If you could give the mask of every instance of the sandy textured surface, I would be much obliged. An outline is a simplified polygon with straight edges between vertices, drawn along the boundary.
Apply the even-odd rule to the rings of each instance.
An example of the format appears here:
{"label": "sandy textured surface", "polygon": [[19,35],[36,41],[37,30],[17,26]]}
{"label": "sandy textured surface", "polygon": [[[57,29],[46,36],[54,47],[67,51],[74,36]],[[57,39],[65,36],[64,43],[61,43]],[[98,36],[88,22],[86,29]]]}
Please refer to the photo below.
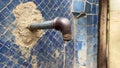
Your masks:
{"label": "sandy textured surface", "polygon": [[110,59],[109,57],[110,61],[109,59],[110,63],[109,61],[110,67],[111,68],[120,68],[120,11],[111,11],[110,16],[111,14],[110,19],[110,44],[109,48],[111,49],[109,49],[110,53],[109,55]]}
{"label": "sandy textured surface", "polygon": [[[32,2],[26,2],[28,3],[23,3],[17,6],[13,11],[14,15],[15,15],[16,19],[14,22],[14,23],[16,26],[16,27],[12,32],[15,37],[16,44],[20,46],[21,52],[21,53],[26,60],[28,60],[28,58],[29,58],[31,54],[31,50],[36,43],[37,43],[38,39],[39,39],[44,35],[44,31],[42,30],[37,30],[32,32],[28,29],[26,28],[29,24],[37,22],[41,22],[45,19],[42,17],[42,15],[40,11],[35,8],[37,8],[35,4]],[[32,63],[31,63],[33,68],[37,68],[37,58],[36,56],[32,56]]]}
{"label": "sandy textured surface", "polygon": [[110,39],[109,54],[109,67],[112,68],[120,68],[120,0],[110,0],[110,11],[111,9],[110,14]]}
{"label": "sandy textured surface", "polygon": [[15,35],[16,39],[16,44],[20,45],[20,46],[32,48],[36,43],[40,37],[43,37],[41,36],[45,33],[44,32],[43,30],[37,30],[33,32],[32,32],[28,29],[26,28],[29,24],[37,22],[42,22],[43,20],[43,19],[42,15],[40,11],[35,8],[37,8],[35,4],[32,2],[26,2],[28,3],[24,3],[17,6],[13,11],[14,14],[16,18],[15,22],[14,22],[17,28],[13,31],[13,35]]}

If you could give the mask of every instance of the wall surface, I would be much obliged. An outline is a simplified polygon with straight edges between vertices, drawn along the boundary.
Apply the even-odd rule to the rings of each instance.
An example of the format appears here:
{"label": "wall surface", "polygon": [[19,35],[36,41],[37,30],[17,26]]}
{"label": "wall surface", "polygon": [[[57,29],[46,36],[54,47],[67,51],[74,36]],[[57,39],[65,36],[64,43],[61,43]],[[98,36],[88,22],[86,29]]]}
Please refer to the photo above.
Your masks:
{"label": "wall surface", "polygon": [[[0,68],[97,68],[97,40],[98,32],[97,34],[98,28],[98,17],[99,1],[97,0],[0,0]],[[20,50],[20,46],[15,43],[16,41],[15,42],[16,37],[12,34],[12,32],[16,27],[13,23],[16,19],[15,15],[13,13],[14,8],[21,3],[25,3],[28,2],[33,2],[36,4],[37,8],[37,9],[41,11],[42,15],[45,19],[45,20],[49,20],[53,19],[58,16],[61,17],[66,17],[71,21],[73,38],[72,39],[72,40],[67,42],[63,41],[61,32],[51,29],[45,30],[45,33],[42,38],[40,38],[31,50],[24,48],[25,52],[26,51],[23,55],[21,48]],[[78,15],[79,17],[79,13],[82,12],[86,14],[86,15],[79,18],[74,18],[76,17],[76,13],[75,15],[72,15],[72,12],[77,12],[77,17]],[[27,58],[25,58],[25,56],[29,51],[30,56]]]}
{"label": "wall surface", "polygon": [[[71,15],[70,8],[72,2],[69,0],[0,0],[0,68],[65,68],[65,64],[66,66],[66,68],[73,68],[74,65],[73,64],[74,51],[73,47],[74,45],[73,40],[67,42],[66,47],[64,47],[64,41],[63,41],[61,32],[57,31],[53,29],[45,30],[45,32],[44,36],[40,39],[38,41],[30,51],[29,48],[23,48],[23,50],[21,50],[20,46],[15,43],[16,41],[15,42],[16,37],[12,34],[13,29],[15,29],[16,28],[14,24],[12,23],[14,22],[16,18],[14,14],[13,13],[13,9],[15,9],[15,7],[21,3],[32,2],[36,3],[37,9],[41,11],[42,15],[45,19],[46,20],[51,20],[58,16],[61,17],[67,17],[71,22],[72,25],[72,19]],[[29,51],[30,57],[29,55],[26,59],[25,57],[26,53],[27,55]],[[24,55],[23,52],[23,51],[25,51]]]}
{"label": "wall surface", "polygon": [[120,33],[119,31],[120,31],[119,27],[120,29],[120,4],[119,6],[120,2],[119,0],[110,0],[110,37],[109,52],[109,68],[120,68],[120,64],[119,66],[120,62],[119,60],[120,60],[119,56],[120,58],[120,52],[119,54],[120,50],[120,48],[119,50],[120,46],[120,35],[119,37]]}
{"label": "wall surface", "polygon": [[[82,17],[82,14],[80,18],[74,18],[74,28],[75,30],[74,29],[75,33],[75,57],[76,61],[75,59],[76,65],[75,63],[76,68],[97,68],[97,46],[98,30],[98,21],[99,5],[99,0],[73,0],[72,12],[80,13],[81,12],[87,14],[83,16]],[[77,16],[76,14],[75,16]]]}

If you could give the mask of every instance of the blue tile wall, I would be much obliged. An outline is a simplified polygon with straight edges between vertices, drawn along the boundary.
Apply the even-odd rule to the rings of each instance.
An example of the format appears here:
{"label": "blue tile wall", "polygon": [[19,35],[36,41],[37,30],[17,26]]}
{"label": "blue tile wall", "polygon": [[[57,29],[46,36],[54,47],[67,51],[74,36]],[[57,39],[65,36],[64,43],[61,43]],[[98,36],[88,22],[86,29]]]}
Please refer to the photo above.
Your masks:
{"label": "blue tile wall", "polygon": [[[12,24],[15,19],[16,19],[13,13],[12,12],[15,7],[21,3],[25,3],[31,1],[33,2],[37,5],[37,9],[41,11],[42,14],[45,19],[45,20],[49,20],[53,19],[58,16],[61,17],[67,17],[71,22],[72,25],[73,23],[71,11],[71,7],[70,7],[72,2],[71,0],[67,1],[69,0],[0,0],[0,59],[0,68],[33,68],[32,65],[33,61],[34,63],[32,56],[36,56],[37,61],[37,68],[65,68],[63,67],[69,68],[73,68],[74,50],[74,41],[72,40],[66,43],[67,46],[65,48],[64,44],[65,42],[63,41],[61,32],[57,31],[53,29],[51,29],[45,30],[45,35],[40,39],[38,41],[31,51],[30,52],[30,57],[27,58],[27,61],[23,54],[20,53],[23,51],[21,51],[19,46],[15,44],[15,37],[11,34],[12,31],[16,26]],[[55,52],[56,51],[60,52],[59,53],[59,55],[57,58]]]}
{"label": "blue tile wall", "polygon": [[[72,68],[76,67],[77,68],[84,67],[93,68],[97,68],[97,38],[98,32],[97,34],[98,28],[98,22],[99,4],[99,0],[0,0],[0,59],[0,68],[33,68],[32,65],[32,63],[36,63],[37,62],[37,68]],[[12,12],[15,7],[21,3],[23,3],[30,2],[30,1],[34,2],[37,6],[37,9],[40,10],[45,20],[49,20],[53,19],[58,16],[61,17],[66,17],[70,20],[72,27],[73,40],[67,42],[63,41],[61,32],[57,31],[53,29],[49,29],[45,30],[45,35],[40,39],[38,41],[35,46],[34,46],[30,52],[30,56],[26,59],[23,54],[20,53],[23,51],[21,51],[19,46],[15,44],[15,38],[12,34],[12,31],[16,26],[12,24],[15,19],[16,19],[13,13]],[[77,19],[74,18],[71,12],[82,12],[86,13],[86,15]],[[34,61],[33,56],[36,56],[37,61],[36,62]],[[60,56],[56,56],[56,51],[58,51],[59,55]]]}
{"label": "blue tile wall", "polygon": [[75,19],[72,20],[74,20],[74,24],[75,28],[74,27],[75,33],[75,54],[76,64],[76,68],[80,68],[84,67],[89,68],[97,68],[97,49],[98,41],[97,43],[98,35],[98,21],[99,5],[99,0],[72,0],[72,12],[78,12],[76,13],[84,12],[86,15],[82,17],[76,19],[74,16]]}
{"label": "blue tile wall", "polygon": [[77,0],[73,1],[73,11],[80,12],[82,12],[84,9],[84,2],[82,1]]}

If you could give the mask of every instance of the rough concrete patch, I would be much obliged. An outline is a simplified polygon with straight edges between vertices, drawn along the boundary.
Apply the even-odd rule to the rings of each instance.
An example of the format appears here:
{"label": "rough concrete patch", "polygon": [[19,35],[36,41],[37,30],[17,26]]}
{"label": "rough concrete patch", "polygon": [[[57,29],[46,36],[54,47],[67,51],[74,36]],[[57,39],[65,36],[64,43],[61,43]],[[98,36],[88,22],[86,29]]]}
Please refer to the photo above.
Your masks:
{"label": "rough concrete patch", "polygon": [[[20,46],[21,53],[24,57],[26,60],[29,59],[30,55],[31,57],[31,50],[36,43],[37,43],[38,39],[39,39],[44,35],[44,31],[42,30],[37,30],[33,32],[32,32],[28,29],[26,28],[29,24],[38,22],[42,22],[44,19],[42,16],[41,12],[40,11],[35,8],[37,8],[35,4],[32,2],[29,2],[25,3],[21,3],[20,5],[16,6],[17,7],[13,10],[14,16],[15,14],[16,20],[15,19],[14,23],[16,27],[12,32],[15,37],[16,44]],[[33,61],[31,61],[35,63],[32,63],[32,67],[35,68],[37,68],[37,61],[36,56],[32,56]]]}
{"label": "rough concrete patch", "polygon": [[17,28],[13,30],[12,34],[13,32],[13,34],[16,38],[16,44],[21,45],[19,46],[31,48],[35,45],[39,38],[43,36],[44,32],[43,30],[37,30],[33,32],[32,32],[28,29],[26,28],[29,24],[37,22],[42,22],[43,20],[43,19],[42,15],[40,11],[35,8],[37,8],[35,4],[32,2],[26,2],[28,3],[23,3],[17,6],[13,11],[14,14],[16,18],[15,22],[14,22]]}

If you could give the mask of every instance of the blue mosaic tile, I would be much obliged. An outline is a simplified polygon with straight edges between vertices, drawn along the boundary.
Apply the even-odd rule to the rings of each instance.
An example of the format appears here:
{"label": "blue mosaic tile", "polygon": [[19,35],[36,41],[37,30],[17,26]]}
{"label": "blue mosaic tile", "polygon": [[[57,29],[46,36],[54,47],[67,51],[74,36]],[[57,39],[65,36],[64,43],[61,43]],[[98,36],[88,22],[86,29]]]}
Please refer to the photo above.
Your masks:
{"label": "blue mosaic tile", "polygon": [[96,5],[96,13],[98,16],[99,12],[99,5]]}
{"label": "blue mosaic tile", "polygon": [[50,50],[50,54],[53,54],[56,49],[55,48],[53,45],[54,44],[50,44],[49,46]]}
{"label": "blue mosaic tile", "polygon": [[8,8],[6,8],[0,13],[3,14],[6,18],[10,13],[10,12]]}
{"label": "blue mosaic tile", "polygon": [[[57,2],[54,0],[49,1],[53,4]],[[62,4],[64,5],[64,1]],[[46,0],[46,2],[47,2],[47,1]],[[62,1],[61,0],[61,2],[62,2]]]}
{"label": "blue mosaic tile", "polygon": [[[10,25],[8,30],[12,31],[17,27],[13,24]],[[14,36],[13,35],[13,37],[14,37]]]}
{"label": "blue mosaic tile", "polygon": [[0,63],[4,63],[8,61],[9,59],[4,56],[1,54],[0,55]]}
{"label": "blue mosaic tile", "polygon": [[94,54],[97,54],[97,44],[96,44],[92,47],[94,47],[93,50]]}
{"label": "blue mosaic tile", "polygon": [[47,51],[51,54],[53,54],[53,52],[50,47],[47,47],[46,50]]}
{"label": "blue mosaic tile", "polygon": [[0,44],[0,48],[2,48],[3,44],[1,42]]}
{"label": "blue mosaic tile", "polygon": [[34,0],[34,1],[37,5],[41,3],[43,0]]}
{"label": "blue mosaic tile", "polygon": [[4,64],[0,64],[0,68],[3,68],[4,66]]}
{"label": "blue mosaic tile", "polygon": [[30,64],[27,62],[23,62],[22,66],[23,65],[25,67],[26,67]]}
{"label": "blue mosaic tile", "polygon": [[0,10],[4,8],[5,6],[5,5],[1,0],[0,2]]}
{"label": "blue mosaic tile", "polygon": [[93,4],[92,7],[92,13],[96,14],[96,4]]}
{"label": "blue mosaic tile", "polygon": [[93,32],[95,36],[98,32],[98,27],[94,25]]}
{"label": "blue mosaic tile", "polygon": [[9,21],[8,23],[6,19],[4,19],[1,23],[4,27],[8,27],[10,25]]}
{"label": "blue mosaic tile", "polygon": [[77,51],[81,50],[82,46],[82,43],[81,42],[77,42],[76,45],[76,49]]}
{"label": "blue mosaic tile", "polygon": [[20,64],[23,64],[25,60],[24,58],[18,58],[18,61],[16,61]]}
{"label": "blue mosaic tile", "polygon": [[93,0],[86,0],[92,3]]}
{"label": "blue mosaic tile", "polygon": [[[38,6],[37,9],[41,11],[42,12],[43,12],[43,8],[40,6]],[[40,1],[41,1],[42,0],[40,0]],[[43,14],[42,15],[43,17]]]}
{"label": "blue mosaic tile", "polygon": [[86,13],[91,13],[91,4],[86,2],[86,8],[85,9]]}
{"label": "blue mosaic tile", "polygon": [[0,22],[2,22],[5,18],[3,14],[1,12],[0,14]]}
{"label": "blue mosaic tile", "polygon": [[12,12],[12,11],[15,7],[11,2],[7,7],[11,12]]}
{"label": "blue mosaic tile", "polygon": [[60,38],[59,36],[58,40],[60,44],[64,44],[64,42],[61,36]]}
{"label": "blue mosaic tile", "polygon": [[21,68],[20,64],[16,64],[12,67],[15,68]]}
{"label": "blue mosaic tile", "polygon": [[82,1],[73,1],[73,11],[76,12],[84,12],[84,2]]}
{"label": "blue mosaic tile", "polygon": [[44,59],[46,58],[44,57],[39,54],[37,57],[38,61],[42,62],[46,62],[48,60]]}
{"label": "blue mosaic tile", "polygon": [[32,68],[32,67],[31,63],[27,68]]}
{"label": "blue mosaic tile", "polygon": [[16,53],[17,53],[18,49],[13,47],[11,47],[10,50]]}
{"label": "blue mosaic tile", "polygon": [[21,2],[25,3],[30,1],[34,1],[32,0],[21,0]]}
{"label": "blue mosaic tile", "polygon": [[4,44],[5,42],[1,40],[0,39],[0,44]]}
{"label": "blue mosaic tile", "polygon": [[85,20],[88,20],[84,17],[82,18],[81,18],[76,21],[77,25],[84,25],[82,26],[86,25],[87,21]]}
{"label": "blue mosaic tile", "polygon": [[92,17],[94,18],[93,22],[96,26],[98,23],[98,17],[99,16],[95,15]]}
{"label": "blue mosaic tile", "polygon": [[37,45],[33,48],[37,51],[42,47],[39,45]]}
{"label": "blue mosaic tile", "polygon": [[73,44],[74,46],[74,41],[72,40],[68,42],[70,43],[67,44],[68,47],[73,48],[74,47]]}
{"label": "blue mosaic tile", "polygon": [[10,50],[6,53],[6,56],[13,56],[14,55],[14,51]]}
{"label": "blue mosaic tile", "polygon": [[13,67],[11,66],[15,63],[12,61],[8,61],[7,66],[9,67]]}
{"label": "blue mosaic tile", "polygon": [[4,27],[1,25],[0,26],[0,35],[4,33],[5,31]]}
{"label": "blue mosaic tile", "polygon": [[16,49],[20,48],[19,47],[19,46],[15,44],[11,45]]}
{"label": "blue mosaic tile", "polygon": [[93,15],[87,15],[87,25],[92,25],[93,23]]}
{"label": "blue mosaic tile", "polygon": [[13,36],[12,35],[11,31],[8,30],[4,35],[9,39]]}
{"label": "blue mosaic tile", "polygon": [[14,6],[18,6],[16,5],[20,4],[19,0],[13,0],[12,3]]}
{"label": "blue mosaic tile", "polygon": [[77,62],[76,60],[77,65],[78,64],[80,63],[78,60],[79,56],[78,53],[79,52],[75,50],[76,54],[75,54]]}
{"label": "blue mosaic tile", "polygon": [[93,46],[92,46],[88,47],[87,55],[88,54],[92,54],[90,55],[94,54],[94,51]]}
{"label": "blue mosaic tile", "polygon": [[11,41],[9,40],[6,41],[4,46],[8,47],[6,48],[11,48],[13,45]]}
{"label": "blue mosaic tile", "polygon": [[96,0],[96,4],[99,4],[99,0]]}
{"label": "blue mosaic tile", "polygon": [[96,0],[93,0],[93,3],[96,3]]}
{"label": "blue mosaic tile", "polygon": [[3,46],[0,50],[1,55],[2,54],[6,54],[9,49],[7,47]]}
{"label": "blue mosaic tile", "polygon": [[56,31],[54,29],[51,34],[52,35],[54,36],[56,33]]}
{"label": "blue mosaic tile", "polygon": [[44,8],[45,8],[46,4],[45,1],[41,3],[40,6]]}
{"label": "blue mosaic tile", "polygon": [[46,49],[45,51],[42,47],[40,50],[39,48],[39,54],[43,56],[47,56],[47,54]]}
{"label": "blue mosaic tile", "polygon": [[87,33],[88,35],[92,35],[93,33],[93,26],[87,26]]}
{"label": "blue mosaic tile", "polygon": [[80,25],[77,24],[76,28],[76,32],[77,34],[81,34],[82,33],[83,34],[84,33],[85,35],[86,31],[86,26],[82,25],[84,26]]}
{"label": "blue mosaic tile", "polygon": [[31,51],[31,55],[38,55],[39,52],[37,50],[33,49]]}
{"label": "blue mosaic tile", "polygon": [[47,55],[47,59],[50,59],[47,61],[51,62],[55,62],[54,58],[55,60],[55,58],[49,54]]}
{"label": "blue mosaic tile", "polygon": [[13,36],[9,39],[11,39],[11,42],[15,42],[15,36]]}
{"label": "blue mosaic tile", "polygon": [[86,41],[86,35],[84,34],[77,34],[76,37],[76,41]]}
{"label": "blue mosaic tile", "polygon": [[9,0],[1,0],[5,5],[9,3],[11,1]]}
{"label": "blue mosaic tile", "polygon": [[58,67],[58,68],[62,68],[63,66],[63,64],[59,64]]}
{"label": "blue mosaic tile", "polygon": [[88,44],[89,47],[94,45],[95,44],[94,39],[94,37],[92,36],[88,36],[87,39],[88,37],[87,41],[89,45]]}
{"label": "blue mosaic tile", "polygon": [[[47,7],[45,7],[44,10],[49,11],[49,8]],[[47,11],[46,13],[48,13]]]}
{"label": "blue mosaic tile", "polygon": [[15,18],[14,14],[11,13],[8,17],[7,21],[8,20],[11,24],[15,19]]}
{"label": "blue mosaic tile", "polygon": [[26,67],[30,64],[28,62],[24,62],[22,65],[25,67]]}

